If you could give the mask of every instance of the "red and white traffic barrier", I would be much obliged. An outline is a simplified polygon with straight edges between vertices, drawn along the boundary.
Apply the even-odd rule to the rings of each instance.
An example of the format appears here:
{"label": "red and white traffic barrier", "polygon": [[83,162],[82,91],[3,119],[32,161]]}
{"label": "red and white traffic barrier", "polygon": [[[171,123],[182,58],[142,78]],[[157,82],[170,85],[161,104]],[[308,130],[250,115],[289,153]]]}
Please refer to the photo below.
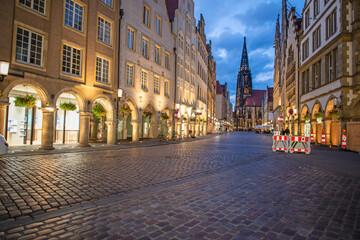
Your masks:
{"label": "red and white traffic barrier", "polygon": [[311,150],[310,139],[309,137],[304,137],[292,136],[290,139],[290,143],[289,147],[290,147],[289,151],[290,153],[299,152],[303,152],[307,154],[310,154]]}
{"label": "red and white traffic barrier", "polygon": [[288,136],[274,135],[273,138],[273,143],[272,148],[273,152],[277,151],[281,151],[288,152],[289,146],[289,140]]}
{"label": "red and white traffic barrier", "polygon": [[325,133],[323,128],[322,135],[322,139],[321,137],[322,143],[324,146],[325,144]]}
{"label": "red and white traffic barrier", "polygon": [[347,141],[346,131],[344,128],[342,136],[342,145],[341,145],[343,149],[346,149],[347,145],[346,141]]}

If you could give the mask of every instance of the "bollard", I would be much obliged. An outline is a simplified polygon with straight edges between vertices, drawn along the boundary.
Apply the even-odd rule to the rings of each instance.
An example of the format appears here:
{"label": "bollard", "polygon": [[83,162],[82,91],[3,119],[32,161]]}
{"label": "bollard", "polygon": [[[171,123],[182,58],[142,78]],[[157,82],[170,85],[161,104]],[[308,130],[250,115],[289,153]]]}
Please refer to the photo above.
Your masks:
{"label": "bollard", "polygon": [[346,149],[346,145],[348,145],[346,143],[347,139],[346,135],[346,131],[344,128],[342,136],[342,148],[345,149]]}
{"label": "bollard", "polygon": [[325,131],[326,130],[322,129],[322,144],[325,145]]}
{"label": "bollard", "polygon": [[315,142],[314,141],[314,135],[312,131],[311,133],[311,143]]}

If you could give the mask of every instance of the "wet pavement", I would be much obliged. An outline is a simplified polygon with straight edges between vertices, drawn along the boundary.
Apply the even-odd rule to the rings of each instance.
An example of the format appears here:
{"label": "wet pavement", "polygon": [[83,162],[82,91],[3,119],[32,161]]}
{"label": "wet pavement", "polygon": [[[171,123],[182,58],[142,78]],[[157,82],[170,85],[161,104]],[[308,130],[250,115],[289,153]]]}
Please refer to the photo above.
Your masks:
{"label": "wet pavement", "polygon": [[0,179],[0,238],[11,239],[48,239],[52,237],[68,239],[249,239],[360,239],[360,155],[356,153],[320,150],[314,150],[311,155],[297,154],[271,153],[271,136],[248,133],[230,133],[195,141],[138,148],[111,149],[83,152],[66,152],[47,155],[40,154],[16,155],[8,155],[0,159],[1,174]]}

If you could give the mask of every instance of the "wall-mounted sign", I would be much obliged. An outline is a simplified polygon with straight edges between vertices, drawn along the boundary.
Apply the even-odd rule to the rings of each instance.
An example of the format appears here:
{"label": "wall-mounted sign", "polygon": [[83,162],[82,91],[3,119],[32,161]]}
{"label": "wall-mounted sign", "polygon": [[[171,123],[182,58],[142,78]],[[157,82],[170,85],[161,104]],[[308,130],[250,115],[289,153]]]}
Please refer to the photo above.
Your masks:
{"label": "wall-mounted sign", "polygon": [[290,115],[293,115],[294,111],[293,109],[290,109],[289,112]]}

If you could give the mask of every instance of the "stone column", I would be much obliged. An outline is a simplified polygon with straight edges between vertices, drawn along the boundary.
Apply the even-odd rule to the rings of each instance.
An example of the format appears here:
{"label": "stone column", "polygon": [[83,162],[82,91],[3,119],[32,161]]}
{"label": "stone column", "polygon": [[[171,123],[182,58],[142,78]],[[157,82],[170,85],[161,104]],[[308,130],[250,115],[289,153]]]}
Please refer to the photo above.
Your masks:
{"label": "stone column", "polygon": [[188,138],[189,136],[189,123],[187,122],[185,123],[184,124],[185,132],[184,130],[185,134],[184,132],[185,135],[185,138]]}
{"label": "stone column", "polygon": [[6,133],[5,129],[6,123],[7,118],[6,120],[6,109],[9,104],[10,103],[0,103],[0,134],[4,136],[5,138],[8,136],[5,136],[5,131]]}
{"label": "stone column", "polygon": [[44,108],[42,110],[43,114],[42,129],[41,146],[40,149],[43,150],[52,150],[54,149],[53,144],[54,138],[53,140],[54,132],[54,111],[52,110],[48,110]]}
{"label": "stone column", "polygon": [[139,140],[139,123],[136,121],[131,121],[132,129],[132,142],[135,142]]}
{"label": "stone column", "polygon": [[173,129],[172,122],[168,120],[167,125],[167,130],[166,135],[165,137],[169,139],[173,139],[172,138]]}
{"label": "stone column", "polygon": [[199,136],[200,134],[200,125],[197,123],[195,126],[195,136]]}
{"label": "stone column", "polygon": [[91,116],[90,119],[91,133],[91,137],[89,138],[93,139],[97,139],[97,130],[99,121],[100,120],[95,117],[96,116]]}
{"label": "stone column", "polygon": [[311,128],[310,135],[312,131],[313,132],[314,140],[314,142],[317,142],[317,133],[316,135],[317,131],[317,122],[315,121],[311,121]]}
{"label": "stone column", "polygon": [[116,129],[117,125],[116,122],[112,121],[106,121],[105,123],[107,126],[107,144],[115,145],[117,144],[116,139]]}
{"label": "stone column", "polygon": [[79,140],[79,147],[89,147],[89,135],[90,123],[90,119],[92,114],[89,112],[81,112],[79,113],[80,117],[80,121]]}
{"label": "stone column", "polygon": [[195,122],[192,122],[190,123],[191,127],[191,131],[192,131],[191,135],[192,137],[195,136]]}
{"label": "stone column", "polygon": [[127,120],[129,116],[127,115],[125,115],[123,119],[123,135],[122,139],[127,139]]}
{"label": "stone column", "polygon": [[181,138],[181,126],[182,122],[181,121],[177,121],[179,122],[176,122],[176,130],[177,136],[175,136]]}
{"label": "stone column", "polygon": [[204,123],[203,126],[203,135],[206,136],[207,134],[207,123]]}
{"label": "stone column", "polygon": [[294,134],[292,135],[299,135],[298,130],[298,123],[294,123]]}
{"label": "stone column", "polygon": [[154,138],[158,137],[158,127],[157,123],[152,123],[151,121],[149,129],[149,138]]}
{"label": "stone column", "polygon": [[325,144],[328,146],[332,145],[331,144],[331,121],[332,123],[331,119],[327,119],[326,121],[325,119]]}

